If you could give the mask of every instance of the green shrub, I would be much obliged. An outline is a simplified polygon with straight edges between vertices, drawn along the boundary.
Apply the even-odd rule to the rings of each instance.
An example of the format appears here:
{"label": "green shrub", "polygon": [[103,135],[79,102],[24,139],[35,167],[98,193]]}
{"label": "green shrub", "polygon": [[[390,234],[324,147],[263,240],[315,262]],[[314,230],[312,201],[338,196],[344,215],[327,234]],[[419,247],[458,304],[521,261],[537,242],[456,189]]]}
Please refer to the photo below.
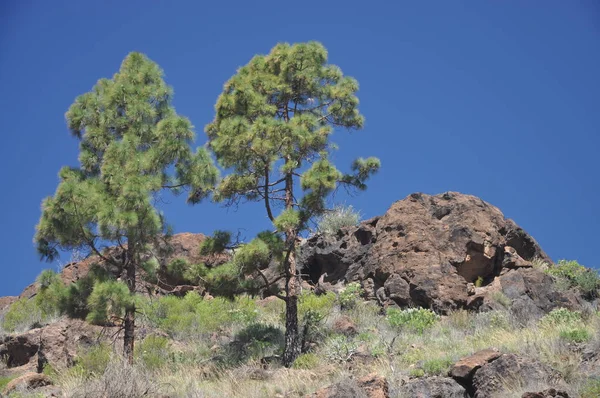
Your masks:
{"label": "green shrub", "polygon": [[319,364],[320,361],[318,356],[313,353],[304,353],[299,356],[293,364],[293,368],[298,369],[303,369],[310,370],[316,368]]}
{"label": "green shrub", "polygon": [[308,313],[312,318],[316,317],[321,320],[324,319],[331,314],[336,301],[336,295],[332,292],[328,292],[325,294],[317,295],[313,293],[304,293],[299,296],[298,308],[299,318],[302,320]]}
{"label": "green shrub", "polygon": [[363,292],[362,288],[360,284],[361,283],[353,282],[347,285],[343,291],[339,293],[338,298],[339,304],[342,309],[350,309],[354,308],[359,300],[361,295]]}
{"label": "green shrub", "polygon": [[573,329],[562,330],[560,333],[560,338],[573,343],[580,343],[588,341],[592,338],[592,334],[588,330],[584,328],[571,328]]}
{"label": "green shrub", "polygon": [[585,295],[589,298],[594,298],[598,297],[598,291],[600,288],[600,277],[597,271],[587,268],[575,261],[560,260],[557,264],[547,269],[546,272],[558,279],[559,284],[566,284],[567,287],[576,287]]}
{"label": "green shrub", "polygon": [[3,329],[9,332],[22,331],[28,330],[35,324],[42,322],[43,318],[42,311],[37,305],[35,300],[29,300],[25,298],[21,298],[12,304],[4,315],[2,326]]}
{"label": "green shrub", "polygon": [[214,295],[232,298],[235,295],[250,291],[251,293],[256,287],[253,281],[245,279],[245,276],[237,264],[233,261],[229,262],[210,269],[204,278],[206,282],[206,288]]}
{"label": "green shrub", "polygon": [[14,379],[15,377],[8,376],[6,377],[0,377],[0,394],[8,384],[8,383]]}
{"label": "green shrub", "polygon": [[108,323],[114,317],[123,318],[126,308],[133,304],[133,299],[128,288],[124,283],[116,281],[107,281],[105,282],[98,282],[95,284],[91,294],[88,299],[88,307],[90,311],[86,318],[88,322],[101,325]]}
{"label": "green shrub", "polygon": [[582,317],[580,312],[576,311],[571,311],[565,308],[556,308],[549,313],[544,316],[540,321],[541,326],[548,326],[552,327],[559,326],[567,326],[571,327],[581,325],[582,321]]}
{"label": "green shrub", "polygon": [[431,310],[422,308],[411,308],[403,310],[395,308],[388,308],[386,318],[388,322],[393,328],[402,329],[407,329],[421,333],[425,330],[431,327],[439,320],[439,316]]}
{"label": "green shrub", "polygon": [[600,277],[597,271],[592,269],[587,269],[582,272],[578,273],[575,277],[573,281],[575,285],[579,288],[584,295],[590,298],[594,298],[598,297],[598,289],[600,289]]}
{"label": "green shrub", "polygon": [[580,398],[596,398],[600,397],[600,378],[592,378],[587,381],[583,386],[580,391]]}
{"label": "green shrub", "polygon": [[249,359],[259,359],[263,357],[271,355],[282,350],[284,341],[284,334],[282,330],[277,327],[260,323],[253,323],[241,330],[235,335],[234,340],[226,349],[222,360],[227,365],[236,365]]}
{"label": "green shrub", "polygon": [[447,374],[450,368],[454,362],[451,358],[437,358],[435,359],[430,359],[423,362],[422,367],[424,373],[430,376],[438,376]]}
{"label": "green shrub", "polygon": [[75,359],[75,363],[76,371],[80,371],[84,374],[96,376],[102,375],[105,371],[112,357],[112,351],[109,345],[105,344],[99,344],[81,351]]}
{"label": "green shrub", "polygon": [[317,224],[317,232],[328,235],[332,235],[337,233],[341,228],[354,226],[358,225],[360,218],[360,213],[354,210],[352,206],[347,206],[341,205],[335,207],[332,211],[325,213],[319,220]]}
{"label": "green shrub", "polygon": [[174,337],[184,339],[203,336],[221,330],[225,330],[235,326],[242,326],[254,322],[259,315],[254,300],[245,296],[237,297],[233,300],[217,297],[211,300],[205,300],[195,292],[190,292],[183,298],[172,296],[161,297],[157,300],[139,299],[139,311],[143,314],[143,319],[153,327],[159,328]]}
{"label": "green shrub", "polygon": [[483,285],[484,280],[483,277],[480,276],[475,280],[474,285],[476,287],[482,287]]}
{"label": "green shrub", "polygon": [[137,357],[144,365],[148,369],[158,369],[168,362],[170,354],[171,353],[169,340],[163,336],[150,335],[140,342],[138,344],[135,352]]}
{"label": "green shrub", "polygon": [[200,284],[200,282],[204,280],[209,271],[209,270],[204,263],[199,263],[197,264],[191,264],[188,268],[184,273],[184,279],[189,282],[195,284]]}
{"label": "green shrub", "polygon": [[173,260],[167,264],[167,269],[168,275],[175,279],[179,281],[183,281],[184,275],[189,269],[189,264],[187,260],[182,258],[173,259]]}
{"label": "green shrub", "polygon": [[325,341],[324,352],[327,358],[332,361],[341,363],[349,361],[356,352],[358,348],[358,345],[353,339],[343,335],[335,335]]}
{"label": "green shrub", "polygon": [[423,369],[419,368],[411,368],[409,372],[409,376],[412,377],[416,378],[423,377],[425,376],[425,372]]}

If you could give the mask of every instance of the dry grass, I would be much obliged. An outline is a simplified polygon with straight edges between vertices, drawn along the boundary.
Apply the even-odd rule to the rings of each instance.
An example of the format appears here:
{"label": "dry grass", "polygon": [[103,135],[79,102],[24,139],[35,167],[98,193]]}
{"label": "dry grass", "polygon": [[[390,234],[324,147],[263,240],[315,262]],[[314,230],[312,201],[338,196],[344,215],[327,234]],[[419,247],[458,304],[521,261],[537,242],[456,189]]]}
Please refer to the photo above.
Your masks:
{"label": "dry grass", "polygon": [[[193,398],[217,397],[248,398],[271,397],[303,397],[321,388],[338,382],[351,376],[358,377],[374,372],[387,378],[392,391],[397,391],[399,386],[414,375],[430,372],[444,373],[447,364],[479,350],[493,347],[507,353],[514,353],[538,360],[560,372],[573,391],[578,391],[587,379],[582,369],[583,359],[581,347],[576,346],[560,337],[561,327],[546,327],[533,323],[526,327],[508,311],[497,311],[477,314],[459,310],[443,317],[432,327],[420,333],[414,331],[393,329],[382,315],[379,307],[372,303],[359,303],[355,308],[345,311],[334,309],[323,323],[320,338],[301,368],[286,369],[277,364],[263,365],[255,358],[234,366],[218,360],[228,342],[190,341],[172,344],[171,350],[163,365],[150,371],[141,361],[131,368],[113,359],[104,374],[91,378],[83,372],[66,372],[56,378],[67,397],[132,397],[147,392],[146,396],[188,397]],[[583,317],[584,326],[592,333],[592,339],[585,344],[588,349],[600,350],[600,319],[596,311],[588,311]],[[258,321],[281,327],[280,303],[275,302],[259,307]],[[354,336],[341,336],[333,332],[332,325],[340,316],[348,316],[355,323],[358,333]],[[513,383],[503,397],[517,396],[536,387],[528,385],[524,383]]]}

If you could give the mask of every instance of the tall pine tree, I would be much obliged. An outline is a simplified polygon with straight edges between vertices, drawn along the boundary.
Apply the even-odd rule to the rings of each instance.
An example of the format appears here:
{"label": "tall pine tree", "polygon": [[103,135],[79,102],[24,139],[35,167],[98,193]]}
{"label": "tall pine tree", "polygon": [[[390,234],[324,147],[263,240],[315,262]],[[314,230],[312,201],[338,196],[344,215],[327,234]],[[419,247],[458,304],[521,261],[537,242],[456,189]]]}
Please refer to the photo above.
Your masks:
{"label": "tall pine tree", "polygon": [[310,42],[296,45],[279,44],[267,55],[256,56],[226,83],[216,103],[216,118],[206,128],[210,146],[222,167],[232,170],[218,185],[215,195],[216,200],[236,203],[241,200],[262,201],[267,215],[279,233],[284,234],[285,252],[282,265],[285,272],[285,295],[280,296],[286,302],[286,323],[285,346],[283,361],[289,367],[300,353],[301,343],[298,329],[298,279],[295,255],[295,244],[299,234],[307,228],[308,220],[325,212],[325,198],[341,184],[362,190],[366,188],[365,182],[379,167],[379,159],[373,158],[356,160],[352,165],[352,174],[343,174],[329,160],[330,150],[334,147],[329,138],[334,128],[361,129],[365,118],[359,113],[357,96],[358,84],[355,79],[344,76],[337,66],[327,64],[327,51],[320,43]]}
{"label": "tall pine tree", "polygon": [[[42,215],[36,230],[35,241],[41,257],[51,260],[59,254],[59,250],[83,250],[122,270],[121,278],[125,283],[131,296],[136,292],[136,271],[148,246],[164,233],[164,220],[155,206],[156,195],[162,190],[190,185],[195,199],[201,199],[216,181],[218,172],[203,147],[193,154],[189,145],[194,136],[190,122],[177,114],[171,105],[172,89],[164,83],[162,69],[141,53],[131,53],[124,60],[119,71],[110,79],[100,79],[91,91],[78,97],[65,115],[69,129],[80,142],[79,167],[64,167],[59,173],[60,181],[54,196],[46,198],[42,205]],[[129,299],[124,318],[124,352],[129,362],[133,361],[135,318],[134,301]],[[120,250],[106,250],[108,246],[117,246]]]}

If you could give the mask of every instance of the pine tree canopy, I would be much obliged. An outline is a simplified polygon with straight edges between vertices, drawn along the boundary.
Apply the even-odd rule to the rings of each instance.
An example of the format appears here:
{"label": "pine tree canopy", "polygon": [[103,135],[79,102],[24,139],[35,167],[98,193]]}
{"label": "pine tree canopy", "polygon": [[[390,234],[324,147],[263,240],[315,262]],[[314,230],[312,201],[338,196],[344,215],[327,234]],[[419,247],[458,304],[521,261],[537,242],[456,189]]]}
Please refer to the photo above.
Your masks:
{"label": "pine tree canopy", "polygon": [[[311,217],[325,210],[324,198],[341,183],[362,190],[366,188],[365,182],[379,167],[379,159],[373,158],[356,160],[352,166],[352,174],[343,174],[330,162],[329,155],[334,146],[329,139],[334,128],[361,129],[365,121],[358,109],[357,80],[343,75],[339,67],[327,63],[327,51],[319,42],[292,44],[277,44],[268,55],[257,55],[226,83],[216,103],[216,117],[206,128],[210,146],[222,167],[234,171],[220,182],[215,196],[217,200],[236,202],[240,200],[264,200],[269,217],[281,231],[295,224],[299,227]],[[292,186],[288,178],[299,178],[303,194],[300,200],[293,199],[293,210],[288,208],[275,220],[271,207],[286,203],[285,188]]]}
{"label": "pine tree canopy", "polygon": [[195,137],[189,120],[177,114],[171,105],[172,89],[163,81],[163,73],[159,66],[140,53],[131,53],[124,60],[119,71],[110,79],[100,79],[92,90],[78,97],[66,114],[67,126],[80,142],[79,167],[65,167],[59,172],[60,181],[54,196],[46,198],[42,205],[42,214],[35,237],[39,253],[51,261],[58,253],[58,249],[67,250],[82,248],[99,255],[102,243],[135,244],[138,250],[156,235],[163,232],[163,218],[154,205],[155,196],[163,189],[191,186],[195,200],[205,196],[216,181],[218,173],[205,149],[201,148],[194,154],[190,149],[190,142]]}

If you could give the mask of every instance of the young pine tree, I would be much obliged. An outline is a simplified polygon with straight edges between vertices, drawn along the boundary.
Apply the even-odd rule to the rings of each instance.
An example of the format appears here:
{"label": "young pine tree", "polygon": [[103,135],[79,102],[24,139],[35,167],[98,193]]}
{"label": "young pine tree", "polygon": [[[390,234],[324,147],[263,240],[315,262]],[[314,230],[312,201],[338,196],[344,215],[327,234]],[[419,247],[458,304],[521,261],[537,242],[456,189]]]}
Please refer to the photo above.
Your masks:
{"label": "young pine tree", "polygon": [[349,77],[345,77],[337,66],[327,64],[327,51],[320,43],[310,42],[296,45],[279,44],[267,55],[256,56],[226,83],[216,103],[216,118],[206,128],[210,146],[222,167],[233,171],[218,184],[215,196],[216,200],[236,203],[241,200],[262,201],[267,215],[279,233],[284,236],[285,250],[282,262],[285,273],[285,295],[280,296],[286,302],[286,330],[283,363],[289,367],[299,354],[301,344],[298,328],[297,302],[298,298],[298,283],[295,254],[295,243],[299,233],[306,229],[308,220],[325,212],[325,199],[340,183],[364,190],[366,181],[379,167],[379,160],[375,158],[355,160],[351,174],[343,174],[328,159],[332,147],[329,137],[335,127],[361,129],[364,119],[358,110],[357,81]]}
{"label": "young pine tree", "polygon": [[[91,91],[78,97],[65,115],[69,129],[80,142],[79,167],[64,167],[59,173],[60,181],[54,196],[46,198],[42,205],[42,215],[36,230],[35,241],[41,257],[51,260],[62,250],[80,249],[97,256],[105,263],[122,268],[122,278],[130,295],[136,292],[136,270],[147,247],[164,232],[163,218],[154,205],[154,198],[162,189],[191,185],[196,199],[205,195],[206,189],[216,182],[217,172],[203,148],[193,155],[190,149],[190,142],[193,138],[192,126],[187,119],[178,115],[170,104],[173,90],[164,83],[160,67],[141,53],[131,53],[124,60],[119,71],[110,79],[100,79]],[[127,304],[124,319],[124,352],[129,362],[133,361],[135,318],[134,300],[124,300]],[[117,246],[119,250],[105,250],[110,245]]]}

